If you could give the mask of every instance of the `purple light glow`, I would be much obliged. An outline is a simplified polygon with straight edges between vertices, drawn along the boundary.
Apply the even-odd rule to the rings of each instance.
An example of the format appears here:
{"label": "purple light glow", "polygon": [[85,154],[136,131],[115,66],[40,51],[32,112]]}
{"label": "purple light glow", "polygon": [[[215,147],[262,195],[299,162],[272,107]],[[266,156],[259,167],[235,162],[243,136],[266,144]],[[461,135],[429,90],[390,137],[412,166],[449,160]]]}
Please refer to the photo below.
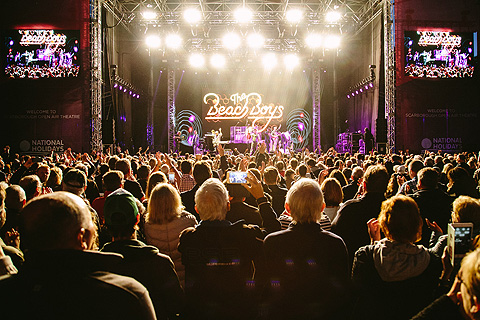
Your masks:
{"label": "purple light glow", "polygon": [[129,91],[129,95],[132,95],[132,91]]}
{"label": "purple light glow", "polygon": [[365,85],[365,88],[367,91],[369,87],[367,86],[369,85]]}
{"label": "purple light glow", "polygon": [[298,129],[301,131],[305,130],[304,129],[304,124],[301,122],[299,122],[298,125]]}
{"label": "purple light glow", "polygon": [[355,94],[357,94],[358,96],[359,93],[358,89],[357,91],[356,89]]}
{"label": "purple light glow", "polygon": [[352,96],[356,96],[355,95],[352,91]]}
{"label": "purple light glow", "polygon": [[347,98],[350,99],[350,95],[347,95]]}
{"label": "purple light glow", "polygon": [[124,88],[123,92],[126,93],[127,92],[127,88]]}
{"label": "purple light glow", "polygon": [[363,90],[364,89],[360,88],[360,92],[363,92]]}
{"label": "purple light glow", "polygon": [[372,88],[373,87],[373,83],[371,83],[368,85]]}
{"label": "purple light glow", "polygon": [[113,87],[116,88],[117,88],[118,84],[116,82]]}
{"label": "purple light glow", "polygon": [[78,51],[78,47],[75,46],[73,49],[76,54]]}
{"label": "purple light glow", "polygon": [[10,46],[13,46],[14,42],[12,39],[9,43]]}
{"label": "purple light glow", "polygon": [[123,90],[123,86],[120,85],[119,88],[119,90]]}
{"label": "purple light glow", "polygon": [[195,115],[191,115],[189,118],[189,121],[193,123],[194,122],[196,118]]}

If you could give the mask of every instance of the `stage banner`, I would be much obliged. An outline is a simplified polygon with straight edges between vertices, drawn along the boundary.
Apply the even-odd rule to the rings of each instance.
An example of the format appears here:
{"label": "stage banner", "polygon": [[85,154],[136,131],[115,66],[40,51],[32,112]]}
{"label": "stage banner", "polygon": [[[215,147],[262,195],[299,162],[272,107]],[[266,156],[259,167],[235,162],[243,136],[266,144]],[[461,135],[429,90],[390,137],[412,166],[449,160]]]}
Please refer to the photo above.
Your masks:
{"label": "stage banner", "polygon": [[9,17],[4,17],[0,36],[2,40],[1,45],[0,93],[2,97],[2,114],[0,115],[1,145],[10,145],[14,152],[37,154],[48,154],[52,152],[62,152],[69,148],[78,152],[89,152],[90,136],[89,128],[90,118],[89,77],[89,38],[88,1],[57,1],[49,0],[40,2],[36,1],[24,1],[22,5],[8,4]]}

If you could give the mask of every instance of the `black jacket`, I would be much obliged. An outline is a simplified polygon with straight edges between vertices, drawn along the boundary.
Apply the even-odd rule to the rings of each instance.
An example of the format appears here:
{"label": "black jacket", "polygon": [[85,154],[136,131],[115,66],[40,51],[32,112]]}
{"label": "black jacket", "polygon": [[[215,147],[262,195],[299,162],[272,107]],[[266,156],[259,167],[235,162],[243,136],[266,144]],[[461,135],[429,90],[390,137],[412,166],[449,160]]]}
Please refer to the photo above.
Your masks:
{"label": "black jacket", "polygon": [[2,319],[96,319],[100,320],[109,319],[155,319],[153,306],[146,288],[134,279],[107,272],[118,264],[122,263],[122,256],[75,250],[60,250],[31,253],[27,257],[23,269],[16,275],[0,277],[0,300],[2,304]]}
{"label": "black jacket", "polygon": [[105,244],[101,251],[106,252],[113,252],[123,255],[124,259],[124,263],[120,265],[115,269],[116,273],[134,278],[145,286],[148,290],[156,312],[157,319],[161,319],[174,318],[182,312],[184,295],[181,287],[171,259],[166,255],[160,253],[156,247],[147,245],[140,241],[136,240],[120,240]]}

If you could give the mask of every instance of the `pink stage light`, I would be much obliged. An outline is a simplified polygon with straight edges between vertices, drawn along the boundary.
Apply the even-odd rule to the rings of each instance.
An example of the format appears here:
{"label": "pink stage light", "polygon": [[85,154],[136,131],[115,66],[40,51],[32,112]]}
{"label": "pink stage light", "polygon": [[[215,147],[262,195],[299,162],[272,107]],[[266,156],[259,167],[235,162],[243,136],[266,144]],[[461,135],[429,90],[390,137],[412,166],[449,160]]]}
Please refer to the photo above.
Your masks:
{"label": "pink stage light", "polygon": [[373,83],[371,83],[368,85],[372,88],[373,87]]}
{"label": "pink stage light", "polygon": [[365,89],[368,90],[368,85],[365,85]]}
{"label": "pink stage light", "polygon": [[357,91],[356,89],[355,94],[357,94],[358,96],[359,93],[358,89]]}
{"label": "pink stage light", "polygon": [[301,122],[299,122],[298,125],[299,130],[301,131],[305,130],[303,129],[305,128],[303,123]]}
{"label": "pink stage light", "polygon": [[115,88],[117,88],[118,84],[116,83],[112,86]]}
{"label": "pink stage light", "polygon": [[360,88],[360,92],[363,92],[363,90],[364,89]]}
{"label": "pink stage light", "polygon": [[347,95],[347,98],[350,99],[350,95]]}
{"label": "pink stage light", "polygon": [[194,122],[196,118],[195,115],[191,115],[189,118],[189,121],[193,123]]}
{"label": "pink stage light", "polygon": [[193,130],[193,127],[190,126],[188,129],[188,131],[190,134]]}
{"label": "pink stage light", "polygon": [[123,86],[120,85],[119,88],[119,90],[123,90]]}
{"label": "pink stage light", "polygon": [[127,92],[127,88],[124,88],[123,92],[126,93]]}

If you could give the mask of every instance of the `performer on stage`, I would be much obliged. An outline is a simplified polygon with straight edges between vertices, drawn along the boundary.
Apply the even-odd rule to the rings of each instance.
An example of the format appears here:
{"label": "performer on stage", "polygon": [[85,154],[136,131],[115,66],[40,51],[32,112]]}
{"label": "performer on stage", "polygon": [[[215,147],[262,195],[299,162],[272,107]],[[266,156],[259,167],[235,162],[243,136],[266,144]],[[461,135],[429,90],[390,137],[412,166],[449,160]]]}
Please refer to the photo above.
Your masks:
{"label": "performer on stage", "polygon": [[192,144],[193,150],[195,155],[196,154],[200,153],[201,150],[200,149],[199,137],[197,132],[195,129],[193,132],[192,140]]}
{"label": "performer on stage", "polygon": [[249,127],[248,128],[247,138],[250,142],[250,153],[252,154],[256,151],[258,139],[257,127],[253,126]]}
{"label": "performer on stage", "polygon": [[180,130],[179,132],[178,130],[174,137],[175,144],[175,148],[176,152],[179,152],[180,150],[180,145],[182,138]]}
{"label": "performer on stage", "polygon": [[364,136],[365,150],[365,154],[369,154],[373,149],[374,145],[374,137],[369,128],[367,126],[364,130]]}

